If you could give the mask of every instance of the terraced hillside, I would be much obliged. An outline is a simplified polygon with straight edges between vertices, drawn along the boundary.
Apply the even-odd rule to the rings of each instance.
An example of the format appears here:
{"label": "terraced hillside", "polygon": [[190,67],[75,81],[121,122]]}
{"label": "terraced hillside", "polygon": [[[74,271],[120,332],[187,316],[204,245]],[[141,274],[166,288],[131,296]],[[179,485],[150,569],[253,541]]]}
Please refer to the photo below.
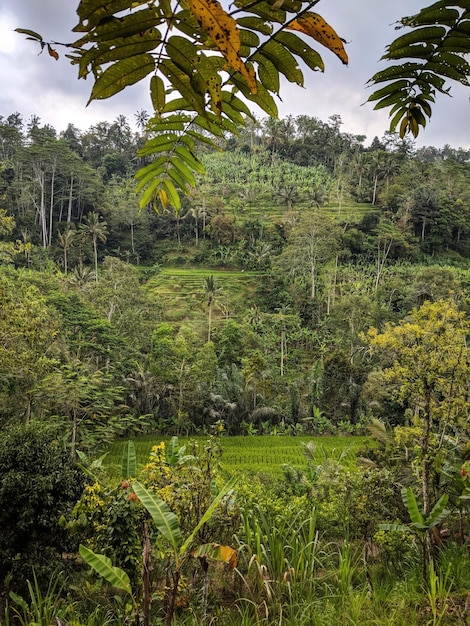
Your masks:
{"label": "terraced hillside", "polygon": [[215,319],[229,317],[249,308],[250,301],[255,302],[260,280],[264,273],[252,271],[238,271],[166,267],[156,276],[147,283],[147,288],[150,293],[155,295],[163,305],[164,317],[167,321],[202,320],[207,317],[207,308],[204,290],[204,278],[210,275],[214,277],[217,287],[221,288],[214,302],[213,315]]}
{"label": "terraced hillside", "polygon": [[[233,217],[240,222],[251,220],[259,220],[263,223],[283,222],[289,213],[294,214],[297,212],[305,212],[318,210],[304,202],[294,203],[291,211],[288,211],[286,207],[280,204],[275,205],[269,204],[269,200],[265,198],[264,202],[259,202],[242,210],[233,211]],[[355,224],[359,223],[364,216],[375,208],[370,203],[356,203],[349,200],[341,203],[337,201],[332,201],[322,206],[320,210],[330,216],[339,219],[341,223]]]}

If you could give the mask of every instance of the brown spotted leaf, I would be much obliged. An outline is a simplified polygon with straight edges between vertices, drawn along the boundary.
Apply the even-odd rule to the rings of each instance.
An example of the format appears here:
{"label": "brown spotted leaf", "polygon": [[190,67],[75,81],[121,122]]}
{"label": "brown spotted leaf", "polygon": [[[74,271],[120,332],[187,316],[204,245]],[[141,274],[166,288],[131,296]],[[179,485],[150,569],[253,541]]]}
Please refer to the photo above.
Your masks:
{"label": "brown spotted leaf", "polygon": [[59,55],[56,50],[51,47],[50,44],[47,44],[48,54],[56,60],[60,59],[59,58]]}
{"label": "brown spotted leaf", "polygon": [[236,22],[222,7],[218,0],[188,0],[188,5],[202,28],[224,57],[229,65],[235,70],[241,73],[244,76],[253,94],[257,92],[257,84],[254,70],[250,67],[246,66],[239,55],[240,47],[240,37]]}
{"label": "brown spotted leaf", "polygon": [[339,37],[334,29],[319,15],[312,12],[308,12],[289,23],[288,28],[293,30],[297,30],[308,35],[333,52],[346,66],[348,63],[348,57],[343,44],[343,40]]}

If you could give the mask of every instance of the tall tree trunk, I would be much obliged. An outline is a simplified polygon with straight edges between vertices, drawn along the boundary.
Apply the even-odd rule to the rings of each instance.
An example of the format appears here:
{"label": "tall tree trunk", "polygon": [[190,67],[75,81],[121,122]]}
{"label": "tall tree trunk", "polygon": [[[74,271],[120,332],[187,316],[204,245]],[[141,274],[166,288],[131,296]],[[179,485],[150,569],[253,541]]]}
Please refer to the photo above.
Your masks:
{"label": "tall tree trunk", "polygon": [[54,197],[55,193],[55,189],[54,185],[55,181],[55,163],[52,171],[51,184],[50,202],[49,209],[49,227],[48,246],[51,247],[52,242],[53,220]]}
{"label": "tall tree trunk", "polygon": [[375,205],[377,188],[378,180],[378,174],[376,174],[374,178],[374,183],[373,192],[372,203],[373,207]]}
{"label": "tall tree trunk", "polygon": [[131,246],[132,254],[135,254],[134,235],[134,224],[131,220],[130,226],[131,240]]}
{"label": "tall tree trunk", "polygon": [[41,170],[38,175],[39,182],[40,188],[40,203],[39,214],[41,229],[42,242],[43,248],[47,248],[48,237],[47,230],[46,210],[45,201],[45,173]]}
{"label": "tall tree trunk", "polygon": [[284,350],[285,346],[285,331],[283,328],[281,331],[281,339],[280,346],[281,350],[280,369],[280,377],[284,376],[284,358],[285,354]]}
{"label": "tall tree trunk", "polygon": [[67,223],[69,226],[72,220],[72,212],[73,190],[74,176],[72,172],[71,176],[68,202]]}
{"label": "tall tree trunk", "polygon": [[208,340],[206,341],[210,342],[211,340],[211,333],[212,313],[212,302],[211,300],[208,304]]}
{"label": "tall tree trunk", "polygon": [[94,233],[93,238],[94,257],[95,273],[95,280],[98,284],[98,262],[97,241],[97,237]]}
{"label": "tall tree trunk", "polygon": [[311,263],[311,299],[314,300],[316,296],[316,292],[315,271],[315,260],[312,260]]}

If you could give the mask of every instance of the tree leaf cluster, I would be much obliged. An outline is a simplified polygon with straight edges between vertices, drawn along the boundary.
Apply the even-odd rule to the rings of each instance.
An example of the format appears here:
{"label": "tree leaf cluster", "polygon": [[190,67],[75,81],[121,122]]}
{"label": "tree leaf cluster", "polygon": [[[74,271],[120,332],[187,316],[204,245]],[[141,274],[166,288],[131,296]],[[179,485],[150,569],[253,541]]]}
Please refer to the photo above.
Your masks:
{"label": "tree leaf cluster", "polygon": [[401,136],[410,133],[415,137],[419,134],[420,127],[424,128],[432,114],[432,109],[437,93],[449,94],[448,80],[455,81],[465,86],[469,86],[470,66],[465,56],[470,50],[470,7],[465,0],[460,2],[440,0],[420,10],[417,14],[403,18],[399,22],[397,28],[407,30],[387,47],[382,59],[389,62],[386,68],[374,74],[369,83],[380,88],[370,95],[368,101],[375,104],[374,109],[390,108],[390,129],[393,133],[397,128]]}

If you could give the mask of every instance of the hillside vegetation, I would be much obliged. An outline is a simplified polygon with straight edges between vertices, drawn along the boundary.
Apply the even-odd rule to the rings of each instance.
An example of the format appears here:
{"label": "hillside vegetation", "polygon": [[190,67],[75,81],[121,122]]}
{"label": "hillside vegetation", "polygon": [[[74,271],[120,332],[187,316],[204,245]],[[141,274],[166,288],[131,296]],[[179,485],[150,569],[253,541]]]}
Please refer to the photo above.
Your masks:
{"label": "hillside vegetation", "polygon": [[257,121],[224,138],[219,151],[197,146],[207,172],[177,210],[139,209],[132,174],[147,161],[133,157],[149,131],[132,132],[125,117],[81,131],[71,124],[60,135],[34,117],[26,123],[18,112],[0,121],[0,527],[6,529],[0,540],[0,598],[6,623],[102,626],[106,624],[324,624],[442,625],[467,623],[470,562],[468,557],[469,445],[470,151],[450,147],[417,149],[390,133],[366,146],[364,137],[344,133],[337,115],[325,122],[304,116]]}

